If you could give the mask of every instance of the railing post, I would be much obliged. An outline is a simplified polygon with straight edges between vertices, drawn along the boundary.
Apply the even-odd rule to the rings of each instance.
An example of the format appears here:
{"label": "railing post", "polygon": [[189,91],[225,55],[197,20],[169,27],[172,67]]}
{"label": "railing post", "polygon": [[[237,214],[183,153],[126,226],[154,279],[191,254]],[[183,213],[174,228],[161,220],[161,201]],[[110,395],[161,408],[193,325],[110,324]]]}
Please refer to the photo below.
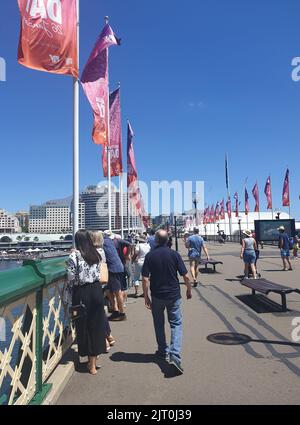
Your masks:
{"label": "railing post", "polygon": [[53,385],[47,384],[43,384],[43,286],[36,291],[36,329],[35,336],[36,340],[35,361],[36,362],[35,377],[36,392],[34,397],[30,403],[32,405],[40,405],[43,401]]}
{"label": "railing post", "polygon": [[42,372],[43,358],[42,360],[43,352],[42,342],[43,336],[43,290],[41,287],[36,294],[36,313],[37,311],[36,320],[36,394],[42,393],[42,384],[43,386],[42,377]]}

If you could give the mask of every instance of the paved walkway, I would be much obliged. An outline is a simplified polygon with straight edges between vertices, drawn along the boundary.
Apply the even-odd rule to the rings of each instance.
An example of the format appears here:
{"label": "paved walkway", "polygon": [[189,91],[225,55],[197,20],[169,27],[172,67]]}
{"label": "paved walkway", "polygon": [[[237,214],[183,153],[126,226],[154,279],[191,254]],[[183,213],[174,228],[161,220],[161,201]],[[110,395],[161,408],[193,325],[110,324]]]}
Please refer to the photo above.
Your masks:
{"label": "paved walkway", "polygon": [[[283,313],[257,313],[236,296],[251,294],[249,289],[241,286],[236,276],[241,274],[242,264],[239,255],[239,244],[209,244],[210,255],[223,261],[225,265],[217,267],[218,274],[204,273],[200,276],[202,285],[193,291],[193,299],[188,301],[184,298],[184,335],[183,366],[185,371],[182,376],[172,377],[169,366],[155,358],[153,354],[156,349],[151,313],[144,308],[144,300],[131,298],[127,308],[128,321],[112,324],[113,334],[117,340],[116,346],[100,360],[101,368],[95,378],[81,370],[76,371],[58,402],[62,405],[69,404],[147,404],[300,404],[300,346],[291,345],[292,319],[300,315],[300,296],[296,294],[287,295],[289,312]],[[281,272],[282,265],[276,248],[266,247],[261,253],[262,258],[259,263],[259,269],[264,277],[278,283],[300,288],[300,259],[293,260],[294,271]],[[230,332],[246,334],[256,341],[243,345],[228,346],[215,344],[206,340],[209,335],[222,332]],[[280,302],[280,297],[272,294],[269,299]],[[181,244],[181,252],[185,252]]]}

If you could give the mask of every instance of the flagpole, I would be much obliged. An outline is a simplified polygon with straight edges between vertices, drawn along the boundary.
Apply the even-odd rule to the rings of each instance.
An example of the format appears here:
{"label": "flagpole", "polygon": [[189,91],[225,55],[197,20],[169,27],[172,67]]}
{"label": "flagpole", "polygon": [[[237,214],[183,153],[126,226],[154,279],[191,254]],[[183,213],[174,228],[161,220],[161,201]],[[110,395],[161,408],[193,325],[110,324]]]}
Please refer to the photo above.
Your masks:
{"label": "flagpole", "polygon": [[[111,232],[112,228],[112,205],[111,198],[112,194],[111,185],[111,162],[110,139],[110,102],[109,79],[109,62],[108,58],[109,54],[109,50],[107,47],[107,84],[108,88],[107,113],[107,148],[106,146],[107,152],[107,170],[108,192],[108,227]],[[109,22],[109,17],[105,15],[105,24],[106,26]]]}
{"label": "flagpole", "polygon": [[291,190],[290,179],[290,175],[289,178],[289,186],[288,184],[289,192],[289,219],[291,219]]}
{"label": "flagpole", "polygon": [[127,200],[128,212],[128,236],[131,232],[131,208],[130,199],[129,192],[127,192],[127,196],[128,202]]}
{"label": "flagpole", "polygon": [[[79,77],[73,79],[73,245],[75,248],[75,235],[79,229]],[[79,71],[79,52],[80,44],[79,40],[80,34],[80,0],[77,0],[77,44],[78,66]]]}
{"label": "flagpole", "polygon": [[258,194],[258,220],[260,220],[260,202],[259,195],[258,182],[256,181],[257,188]]}
{"label": "flagpole", "polygon": [[120,173],[119,178],[119,187],[120,205],[120,209],[121,227],[121,236],[123,240],[124,238],[124,213],[123,196],[124,198],[123,189],[123,173]]}
{"label": "flagpole", "polygon": [[272,220],[274,220],[274,216],[273,201],[272,189],[271,180],[271,172],[270,175],[270,187],[271,197],[272,213]]}
{"label": "flagpole", "polygon": [[[227,189],[227,200],[229,200],[231,195],[230,194],[230,182],[229,177],[228,154],[226,153],[226,166],[227,175],[226,173],[227,179],[226,183]],[[232,219],[231,217],[227,217],[229,218],[229,226],[230,240],[232,236]]]}
{"label": "flagpole", "polygon": [[247,188],[247,186],[248,176],[245,180],[244,192],[245,202],[245,211],[247,227],[248,231],[249,229],[249,214],[248,210],[246,213],[246,190],[247,192],[248,199],[247,201],[249,206],[249,198]]}

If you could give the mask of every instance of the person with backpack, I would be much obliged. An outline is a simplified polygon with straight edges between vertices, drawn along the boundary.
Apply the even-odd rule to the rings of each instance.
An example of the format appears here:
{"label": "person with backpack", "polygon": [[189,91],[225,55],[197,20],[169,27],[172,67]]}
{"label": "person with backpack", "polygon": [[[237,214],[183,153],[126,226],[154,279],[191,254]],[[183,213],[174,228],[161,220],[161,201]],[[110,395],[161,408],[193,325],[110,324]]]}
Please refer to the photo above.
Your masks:
{"label": "person with backpack", "polygon": [[278,228],[279,234],[279,240],[278,247],[280,250],[281,256],[283,263],[283,271],[285,271],[292,270],[292,266],[290,260],[290,253],[291,245],[292,245],[289,239],[289,237],[285,230],[285,226],[281,226]]}

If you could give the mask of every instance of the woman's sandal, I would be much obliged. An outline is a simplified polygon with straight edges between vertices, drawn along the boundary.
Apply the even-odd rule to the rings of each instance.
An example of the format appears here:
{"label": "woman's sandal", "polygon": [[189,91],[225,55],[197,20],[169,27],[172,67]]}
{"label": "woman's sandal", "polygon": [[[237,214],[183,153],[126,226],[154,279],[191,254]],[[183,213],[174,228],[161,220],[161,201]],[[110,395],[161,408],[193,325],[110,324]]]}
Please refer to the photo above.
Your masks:
{"label": "woman's sandal", "polygon": [[107,338],[108,341],[110,346],[113,346],[116,342],[116,341],[112,336],[111,338]]}
{"label": "woman's sandal", "polygon": [[92,375],[96,375],[98,370],[99,368],[100,370],[100,366],[96,366],[95,370],[91,370],[90,367],[89,363],[87,363],[87,368],[90,374]]}

